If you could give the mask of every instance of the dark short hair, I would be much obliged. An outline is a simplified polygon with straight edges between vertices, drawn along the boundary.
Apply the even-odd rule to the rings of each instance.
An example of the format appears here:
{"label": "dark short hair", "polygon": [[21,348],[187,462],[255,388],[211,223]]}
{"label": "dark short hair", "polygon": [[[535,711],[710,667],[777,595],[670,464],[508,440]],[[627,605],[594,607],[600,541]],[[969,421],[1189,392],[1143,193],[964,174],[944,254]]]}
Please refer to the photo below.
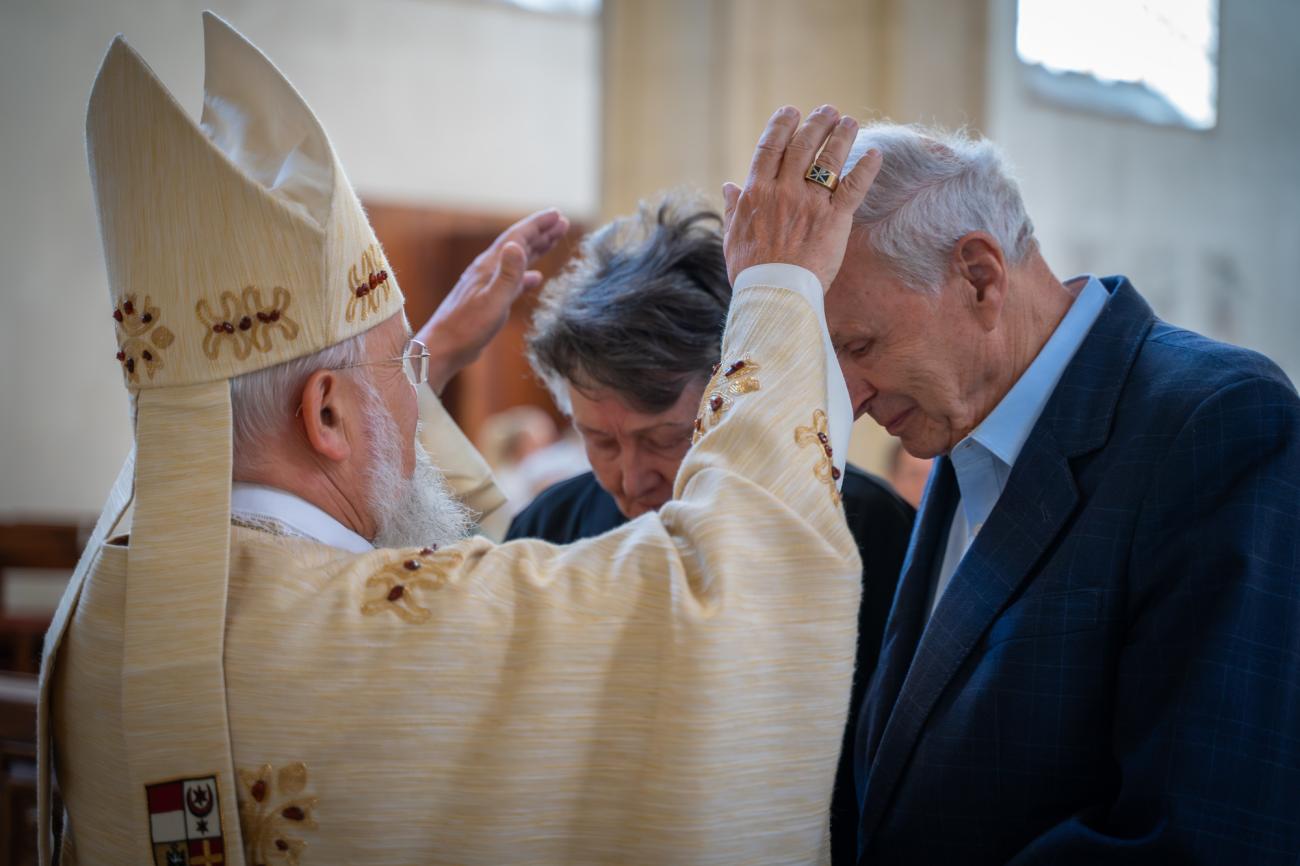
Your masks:
{"label": "dark short hair", "polygon": [[528,358],[565,411],[564,381],[583,391],[609,389],[635,410],[653,414],[671,408],[690,381],[707,379],[720,354],[720,343],[731,295],[723,252],[720,215],[691,194],[670,193],[657,202],[642,203],[635,215],[619,218],[590,234],[582,244],[580,257],[544,288],[527,341]]}

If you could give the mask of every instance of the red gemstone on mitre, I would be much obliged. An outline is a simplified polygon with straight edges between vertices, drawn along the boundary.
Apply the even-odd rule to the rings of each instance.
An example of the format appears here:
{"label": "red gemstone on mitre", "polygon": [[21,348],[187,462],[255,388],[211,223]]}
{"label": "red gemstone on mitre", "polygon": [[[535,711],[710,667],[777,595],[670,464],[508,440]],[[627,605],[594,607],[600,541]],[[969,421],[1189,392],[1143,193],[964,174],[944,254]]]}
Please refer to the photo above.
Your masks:
{"label": "red gemstone on mitre", "polygon": [[410,559],[402,563],[407,570],[414,571],[421,568],[421,563],[414,559]]}
{"label": "red gemstone on mitre", "polygon": [[240,330],[246,331],[250,329],[252,325],[252,319],[248,316],[243,316],[239,322],[239,326]]}
{"label": "red gemstone on mitre", "polygon": [[297,806],[288,806],[282,810],[281,814],[287,819],[295,821],[301,821],[305,819],[305,813],[303,809]]}
{"label": "red gemstone on mitre", "polygon": [[265,780],[258,780],[251,786],[250,791],[251,795],[256,801],[261,802],[263,801],[267,790],[267,786]]}
{"label": "red gemstone on mitre", "polygon": [[404,595],[404,586],[399,584],[392,588],[387,595],[387,599],[391,602],[396,602]]}
{"label": "red gemstone on mitre", "polygon": [[129,299],[123,305],[123,311],[128,315],[134,314],[134,308],[133,304]]}
{"label": "red gemstone on mitre", "polygon": [[129,373],[134,373],[135,369],[135,363],[134,358],[128,358],[125,363],[126,364],[126,368]]}
{"label": "red gemstone on mitre", "polygon": [[721,396],[715,395],[710,399],[709,405],[712,411],[716,412],[720,411],[723,405],[723,400]]}
{"label": "red gemstone on mitre", "polygon": [[256,314],[257,319],[262,323],[266,323],[270,321],[269,315],[263,312],[259,311]]}
{"label": "red gemstone on mitre", "polygon": [[212,326],[213,332],[218,333],[224,332],[223,326],[220,322]]}
{"label": "red gemstone on mitre", "polygon": [[152,314],[145,312],[141,317],[141,321],[146,324],[152,321],[153,317]]}
{"label": "red gemstone on mitre", "polygon": [[275,842],[276,848],[281,851],[287,851],[290,847],[288,843],[282,839],[276,839]]}
{"label": "red gemstone on mitre", "polygon": [[116,354],[116,359],[120,362],[125,360],[126,356],[124,351],[118,351]]}
{"label": "red gemstone on mitre", "polygon": [[115,309],[113,313],[113,318],[119,323],[123,321],[124,317],[121,310]]}
{"label": "red gemstone on mitre", "polygon": [[828,441],[828,437],[826,433],[822,432],[818,432],[817,437],[822,444],[826,444]]}
{"label": "red gemstone on mitre", "polygon": [[223,322],[221,326],[222,329],[225,333],[230,334],[234,333],[235,327],[229,322]]}
{"label": "red gemstone on mitre", "polygon": [[277,309],[270,312],[269,317],[271,322],[278,322],[281,316],[280,311]]}
{"label": "red gemstone on mitre", "polygon": [[831,471],[831,475],[834,480],[839,480],[841,473],[839,469],[833,466],[832,465]]}
{"label": "red gemstone on mitre", "polygon": [[152,361],[153,357],[150,351],[146,350],[142,352],[142,356],[145,361]]}
{"label": "red gemstone on mitre", "polygon": [[424,556],[428,556],[433,554],[437,548],[437,544],[432,546],[425,547],[420,550],[420,555]]}
{"label": "red gemstone on mitre", "polygon": [[725,375],[729,377],[745,367],[747,363],[743,360],[739,360],[732,364],[728,369]]}
{"label": "red gemstone on mitre", "polygon": [[369,286],[365,285],[362,285],[355,288],[355,293],[356,297],[362,297],[368,294],[370,290]]}

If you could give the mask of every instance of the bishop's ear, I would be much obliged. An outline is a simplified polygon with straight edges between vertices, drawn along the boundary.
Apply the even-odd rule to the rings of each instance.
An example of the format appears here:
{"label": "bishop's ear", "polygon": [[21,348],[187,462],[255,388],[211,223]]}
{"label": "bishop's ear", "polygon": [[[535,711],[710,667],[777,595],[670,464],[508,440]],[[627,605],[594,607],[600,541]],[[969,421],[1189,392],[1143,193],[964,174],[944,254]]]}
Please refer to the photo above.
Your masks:
{"label": "bishop's ear", "polygon": [[309,445],[313,451],[323,458],[335,462],[342,462],[350,456],[352,444],[344,423],[354,415],[348,409],[348,397],[342,380],[334,370],[317,370],[308,377],[302,391],[300,418]]}
{"label": "bishop's ear", "polygon": [[965,291],[967,303],[986,330],[991,330],[997,324],[1007,292],[1007,273],[1001,246],[986,232],[971,232],[959,239],[954,248],[954,267]]}

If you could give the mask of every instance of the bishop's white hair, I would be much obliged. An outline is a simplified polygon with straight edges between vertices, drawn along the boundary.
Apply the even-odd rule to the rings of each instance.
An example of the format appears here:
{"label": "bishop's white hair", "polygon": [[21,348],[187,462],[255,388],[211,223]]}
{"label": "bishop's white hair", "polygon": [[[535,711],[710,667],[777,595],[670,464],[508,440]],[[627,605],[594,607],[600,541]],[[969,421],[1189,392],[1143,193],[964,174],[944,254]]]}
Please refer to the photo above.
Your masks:
{"label": "bishop's white hair", "polygon": [[284,432],[298,407],[296,403],[306,379],[317,370],[337,368],[365,361],[366,331],[318,352],[233,378],[230,383],[233,427],[233,465],[236,475],[245,474],[259,464],[261,444]]}
{"label": "bishop's white hair", "polygon": [[1036,246],[1032,223],[1027,215],[1017,185],[1001,152],[990,140],[973,138],[963,130],[948,132],[912,125],[873,123],[860,128],[844,169],[845,175],[871,147],[878,149],[884,158],[880,172],[854,217],[854,225],[866,227],[869,246],[899,278],[915,289],[936,294],[947,272],[953,244],[971,231],[985,231],[999,242],[1008,265],[1018,265]]}

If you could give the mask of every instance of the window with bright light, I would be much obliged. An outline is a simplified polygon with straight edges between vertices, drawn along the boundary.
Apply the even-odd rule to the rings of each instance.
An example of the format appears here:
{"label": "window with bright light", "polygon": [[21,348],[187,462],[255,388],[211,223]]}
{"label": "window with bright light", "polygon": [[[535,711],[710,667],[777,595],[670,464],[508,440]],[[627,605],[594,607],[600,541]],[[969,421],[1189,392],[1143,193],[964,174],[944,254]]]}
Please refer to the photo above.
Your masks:
{"label": "window with bright light", "polygon": [[1217,118],[1218,0],[1019,0],[1016,43],[1019,59],[1029,67],[1031,87],[1051,99],[1078,107],[1126,115],[1155,123],[1185,126],[1194,129],[1213,129]]}
{"label": "window with bright light", "polygon": [[585,16],[592,16],[600,11],[600,0],[504,0],[508,3],[530,11],[555,14],[569,14]]}

